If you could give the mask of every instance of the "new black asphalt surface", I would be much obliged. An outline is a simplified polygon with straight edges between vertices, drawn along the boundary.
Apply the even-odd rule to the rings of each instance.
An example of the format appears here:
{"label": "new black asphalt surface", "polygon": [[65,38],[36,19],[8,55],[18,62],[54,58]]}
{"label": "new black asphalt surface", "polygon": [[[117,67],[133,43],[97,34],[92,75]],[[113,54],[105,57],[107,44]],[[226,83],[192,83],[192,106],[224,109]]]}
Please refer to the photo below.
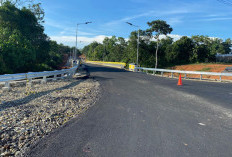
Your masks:
{"label": "new black asphalt surface", "polygon": [[61,156],[70,157],[189,157],[232,157],[232,83],[224,83],[206,82],[183,80],[183,86],[176,86],[178,80],[148,75],[143,73],[134,73],[123,70],[99,66],[89,65],[90,75],[100,82],[102,88],[100,98],[93,107],[80,117],[73,120],[67,125],[61,128],[42,140],[29,152],[28,156],[47,157],[57,157]]}

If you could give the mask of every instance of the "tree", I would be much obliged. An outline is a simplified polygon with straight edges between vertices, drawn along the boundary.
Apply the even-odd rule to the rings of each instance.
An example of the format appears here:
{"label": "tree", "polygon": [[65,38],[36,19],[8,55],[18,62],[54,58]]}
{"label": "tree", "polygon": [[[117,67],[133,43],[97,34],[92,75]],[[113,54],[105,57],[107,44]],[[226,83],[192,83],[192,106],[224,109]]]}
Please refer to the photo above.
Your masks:
{"label": "tree", "polygon": [[137,40],[138,36],[137,31],[132,31],[134,32],[131,32],[128,43],[127,52],[127,57],[129,62],[136,63],[136,54],[137,44]]}
{"label": "tree", "polygon": [[154,36],[157,41],[155,42],[157,42],[156,51],[156,61],[155,68],[157,68],[158,64],[158,54],[159,44],[160,38],[159,40],[160,35],[165,35],[166,37],[166,35],[171,33],[173,30],[170,25],[165,22],[167,21],[159,20],[154,20],[156,21],[149,22],[147,23],[150,28],[146,30],[150,35],[152,37],[153,32],[156,32],[155,36]]}
{"label": "tree", "polygon": [[38,22],[39,20],[31,10],[24,7],[22,8],[18,8],[13,4],[8,1],[3,3],[0,7],[0,70],[0,74],[9,73],[18,73],[32,71],[39,71],[57,69],[64,61],[63,56],[69,52],[70,52],[70,48],[66,46],[60,44],[60,45],[55,42],[51,41],[48,37],[44,32],[44,27]]}
{"label": "tree", "polygon": [[99,44],[98,42],[94,41],[94,42],[84,47],[82,51],[82,54],[85,54],[87,58],[87,59],[92,60],[94,60],[96,56],[94,55],[96,55],[95,52],[96,52],[95,49]]}
{"label": "tree", "polygon": [[29,4],[29,9],[33,12],[37,19],[39,23],[44,23],[45,21],[44,20],[45,14],[44,10],[41,6],[41,3],[36,3],[38,4],[31,3],[33,4]]}
{"label": "tree", "polygon": [[0,6],[2,6],[6,3],[10,3],[16,7],[19,8],[26,8],[30,10],[36,17],[39,23],[44,23],[44,18],[45,14],[44,10],[41,6],[41,3],[35,3],[35,0],[0,0]]}
{"label": "tree", "polygon": [[[36,60],[36,47],[34,47],[38,45],[33,45],[33,40],[29,36],[33,34],[33,32],[31,28],[36,28],[36,21],[35,23],[30,23],[34,16],[30,16],[30,12],[27,12],[24,10],[17,9],[16,7],[8,2],[3,4],[5,5],[0,7],[0,46],[1,52],[0,52],[6,68],[8,68],[1,72],[2,73],[6,73],[24,72],[34,67],[34,64],[33,64]],[[30,26],[29,23],[31,24]]]}
{"label": "tree", "polygon": [[227,54],[231,52],[230,46],[231,47],[232,46],[232,42],[230,38],[229,38],[225,40],[226,41],[222,43],[224,47],[225,53]]}
{"label": "tree", "polygon": [[194,63],[195,62],[203,62],[208,61],[208,59],[210,52],[210,48],[212,44],[212,40],[207,36],[200,35],[202,36],[196,35],[198,36],[192,36],[191,38],[194,43],[194,45],[192,53],[190,56],[190,62]]}
{"label": "tree", "polygon": [[7,2],[9,2],[14,5],[17,5],[21,2],[18,0],[0,0],[0,4],[1,6],[5,4]]}

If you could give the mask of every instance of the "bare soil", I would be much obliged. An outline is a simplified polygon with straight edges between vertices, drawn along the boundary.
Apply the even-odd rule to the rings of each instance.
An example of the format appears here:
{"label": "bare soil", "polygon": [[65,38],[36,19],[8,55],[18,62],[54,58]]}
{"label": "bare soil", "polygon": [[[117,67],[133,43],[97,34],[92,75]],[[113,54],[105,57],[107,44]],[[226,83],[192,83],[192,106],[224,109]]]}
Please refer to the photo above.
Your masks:
{"label": "bare soil", "polygon": [[[197,71],[212,72],[216,72],[220,73],[224,71],[226,67],[232,67],[232,64],[219,64],[206,63],[202,64],[196,64],[182,65],[169,68],[175,70],[192,71]],[[219,78],[219,76],[211,76],[203,75],[203,80],[204,78],[207,79],[218,80]],[[200,75],[194,75],[188,74],[187,77],[190,78],[200,78]],[[225,80],[232,80],[232,77],[223,76],[222,79]],[[176,77],[179,74],[175,74]],[[169,75],[171,74],[166,74]]]}

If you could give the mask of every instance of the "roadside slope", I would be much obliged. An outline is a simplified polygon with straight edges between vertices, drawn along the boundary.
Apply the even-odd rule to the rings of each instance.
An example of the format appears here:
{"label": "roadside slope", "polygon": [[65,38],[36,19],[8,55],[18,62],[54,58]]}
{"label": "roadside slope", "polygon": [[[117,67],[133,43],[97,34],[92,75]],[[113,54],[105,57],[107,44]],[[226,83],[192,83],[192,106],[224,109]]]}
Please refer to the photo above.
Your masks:
{"label": "roadside slope", "polygon": [[[214,72],[221,73],[226,71],[224,70],[228,67],[232,67],[232,64],[213,64],[207,63],[204,63],[200,64],[195,64],[183,65],[175,66],[169,69],[177,70],[190,71],[195,71],[210,72]],[[219,79],[219,76],[203,76],[204,78],[211,79]],[[193,78],[199,78],[199,75],[193,75],[189,74],[186,76]],[[223,79],[228,80],[232,80],[232,78],[230,77],[223,76]]]}

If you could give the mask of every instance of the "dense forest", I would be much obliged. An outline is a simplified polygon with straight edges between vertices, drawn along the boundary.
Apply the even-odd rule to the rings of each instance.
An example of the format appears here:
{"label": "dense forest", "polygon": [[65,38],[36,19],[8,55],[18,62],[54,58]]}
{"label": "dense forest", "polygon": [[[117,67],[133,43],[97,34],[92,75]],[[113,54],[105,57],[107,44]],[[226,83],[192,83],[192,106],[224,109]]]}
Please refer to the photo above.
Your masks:
{"label": "dense forest", "polygon": [[[157,53],[158,64],[158,68],[163,68],[172,66],[176,65],[196,63],[214,62],[216,61],[215,57],[216,53],[226,54],[230,52],[231,43],[231,39],[224,40],[217,38],[211,38],[207,36],[200,36],[198,35],[190,37],[184,36],[179,39],[175,41],[171,38],[167,36],[161,39],[157,38],[158,36],[167,33],[162,33],[160,34],[158,29],[149,33],[148,30],[152,30],[148,28],[147,30],[139,30],[140,35],[139,42],[140,40],[139,49],[139,65],[145,67],[156,67],[156,54],[157,46],[159,47],[159,51]],[[102,43],[94,42],[86,46],[82,49],[82,53],[86,55],[87,59],[91,60],[102,61],[122,62],[131,63],[136,63],[137,46],[138,32],[133,30],[130,35],[128,40],[121,37],[116,37],[114,36],[110,38],[106,37]],[[157,31],[158,33],[152,36],[151,33]],[[169,27],[169,32],[173,31]],[[158,22],[161,20],[157,20]]]}
{"label": "dense forest", "polygon": [[32,71],[37,71],[50,70],[57,69],[59,65],[63,62],[63,55],[67,55],[71,51],[70,47],[62,45],[50,40],[48,36],[44,32],[44,27],[42,26],[44,14],[43,10],[40,6],[40,4],[29,5],[29,7],[20,7],[15,3],[7,1],[1,2],[0,11],[0,74],[11,73],[16,73]]}

